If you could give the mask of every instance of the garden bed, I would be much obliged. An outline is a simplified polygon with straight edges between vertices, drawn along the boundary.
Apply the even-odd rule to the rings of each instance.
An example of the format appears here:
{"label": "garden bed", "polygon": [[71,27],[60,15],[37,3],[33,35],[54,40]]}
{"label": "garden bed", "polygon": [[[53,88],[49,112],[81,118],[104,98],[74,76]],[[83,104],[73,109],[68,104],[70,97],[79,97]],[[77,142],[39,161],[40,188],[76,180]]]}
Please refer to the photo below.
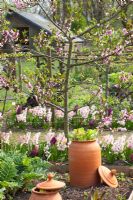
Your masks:
{"label": "garden bed", "polygon": [[[132,177],[133,177],[133,166],[123,165],[105,165],[107,168],[112,169],[116,169],[118,173],[123,173],[127,175],[125,176]],[[69,169],[68,168],[68,163],[55,163],[51,168],[52,171],[57,172],[62,174],[67,173],[68,173]]]}
{"label": "garden bed", "polygon": [[[62,196],[63,200],[90,200],[90,197],[93,190],[98,191],[99,197],[104,193],[105,193],[103,200],[116,200],[120,199],[123,200],[127,200],[129,197],[133,189],[133,183],[131,179],[129,178],[124,178],[123,181],[121,177],[119,177],[119,184],[118,188],[114,189],[109,187],[105,185],[101,185],[97,187],[93,188],[94,187],[90,187],[86,189],[80,189],[72,187],[71,188],[68,181],[65,189],[60,192]],[[30,196],[30,193],[27,193],[23,192],[15,196],[14,200],[28,200]],[[63,180],[63,177],[62,178]]]}

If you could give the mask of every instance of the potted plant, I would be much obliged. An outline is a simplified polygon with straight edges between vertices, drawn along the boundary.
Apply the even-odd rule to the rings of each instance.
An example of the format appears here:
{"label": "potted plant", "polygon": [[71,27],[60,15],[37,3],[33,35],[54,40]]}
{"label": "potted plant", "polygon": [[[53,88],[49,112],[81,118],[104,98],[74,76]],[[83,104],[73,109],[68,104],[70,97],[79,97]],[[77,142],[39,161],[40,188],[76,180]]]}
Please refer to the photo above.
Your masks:
{"label": "potted plant", "polygon": [[87,187],[96,185],[100,182],[100,178],[98,172],[98,168],[101,164],[101,150],[99,145],[96,140],[98,134],[98,130],[94,130],[88,129],[90,130],[86,130],[83,128],[78,128],[80,129],[75,129],[70,135],[72,142],[69,147],[68,156],[69,163],[70,183],[72,186],[83,187]]}

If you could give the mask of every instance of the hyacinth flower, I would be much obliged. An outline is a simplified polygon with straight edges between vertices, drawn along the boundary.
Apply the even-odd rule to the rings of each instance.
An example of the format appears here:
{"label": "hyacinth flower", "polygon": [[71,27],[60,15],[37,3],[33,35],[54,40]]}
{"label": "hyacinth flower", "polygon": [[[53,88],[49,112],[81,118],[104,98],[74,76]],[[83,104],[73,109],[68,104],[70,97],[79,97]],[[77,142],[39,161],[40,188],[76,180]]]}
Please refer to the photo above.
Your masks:
{"label": "hyacinth flower", "polygon": [[10,138],[12,134],[11,130],[10,132],[2,132],[1,135],[1,141],[6,144],[9,144],[10,142]]}
{"label": "hyacinth flower", "polygon": [[39,144],[39,140],[41,133],[39,132],[35,134],[31,140],[32,144],[37,145]]}
{"label": "hyacinth flower", "polygon": [[29,156],[34,157],[39,155],[39,145],[35,145],[29,154]]}
{"label": "hyacinth flower", "polygon": [[39,116],[37,117],[42,118],[46,116],[46,107],[37,106],[31,109],[29,109],[29,113],[32,113],[33,116]]}
{"label": "hyacinth flower", "polygon": [[126,145],[126,141],[125,143],[126,139],[126,136],[122,136],[120,137],[113,143],[112,148],[111,148],[113,153],[116,154],[123,153],[125,145]]}
{"label": "hyacinth flower", "polygon": [[27,132],[26,135],[23,135],[19,136],[18,141],[21,146],[25,144],[28,145],[30,142],[31,136],[31,132]]}
{"label": "hyacinth flower", "polygon": [[[17,121],[20,122],[26,122],[27,112],[27,107],[24,111],[23,109],[20,114],[17,114],[16,115]],[[18,111],[16,112],[18,113]]]}
{"label": "hyacinth flower", "polygon": [[90,110],[89,106],[85,106],[85,107],[80,108],[78,111],[80,115],[81,115],[83,119],[87,119],[90,112]]}

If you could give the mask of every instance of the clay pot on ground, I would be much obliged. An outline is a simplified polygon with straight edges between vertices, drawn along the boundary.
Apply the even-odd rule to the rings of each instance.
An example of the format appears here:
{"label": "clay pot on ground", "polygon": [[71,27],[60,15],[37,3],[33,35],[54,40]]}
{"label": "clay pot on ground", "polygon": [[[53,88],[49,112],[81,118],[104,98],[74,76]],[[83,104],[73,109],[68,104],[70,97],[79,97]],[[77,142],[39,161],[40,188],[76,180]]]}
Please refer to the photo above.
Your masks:
{"label": "clay pot on ground", "polygon": [[98,185],[100,182],[100,177],[98,173],[98,168],[101,164],[101,150],[99,145],[96,140],[91,140],[93,141],[73,141],[69,147],[69,166],[70,182],[71,186],[79,187],[86,188],[84,187],[94,186]]}
{"label": "clay pot on ground", "polygon": [[48,174],[48,179],[45,181],[41,183],[37,184],[37,186],[36,187],[32,189],[32,193],[30,199],[28,200],[62,200],[62,198],[60,194],[59,195],[59,190],[65,186],[65,183],[63,182],[58,181],[54,180],[53,181],[53,176],[52,174]]}

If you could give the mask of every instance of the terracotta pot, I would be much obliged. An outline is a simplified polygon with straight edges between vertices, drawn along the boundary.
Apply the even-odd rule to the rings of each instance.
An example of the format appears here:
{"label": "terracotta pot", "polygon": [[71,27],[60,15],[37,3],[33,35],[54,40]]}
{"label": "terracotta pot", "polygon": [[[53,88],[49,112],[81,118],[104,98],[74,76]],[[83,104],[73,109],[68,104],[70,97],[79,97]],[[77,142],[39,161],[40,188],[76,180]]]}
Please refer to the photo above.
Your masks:
{"label": "terracotta pot", "polygon": [[59,191],[51,192],[39,192],[38,193],[37,188],[33,188],[32,191],[32,192],[31,196],[29,200],[62,200],[61,195],[57,192]]}
{"label": "terracotta pot", "polygon": [[100,177],[98,173],[98,168],[101,164],[101,150],[99,144],[95,141],[97,140],[93,140],[91,141],[73,141],[70,146],[69,149],[69,164],[70,182],[71,186],[80,187],[85,187],[94,186],[100,183]]}
{"label": "terracotta pot", "polygon": [[63,182],[57,181],[53,179],[54,175],[52,174],[48,174],[48,177],[46,181],[39,183],[38,183],[36,187],[32,189],[32,193],[30,199],[28,200],[62,200],[60,193],[59,195],[59,190],[65,186],[65,183]]}

